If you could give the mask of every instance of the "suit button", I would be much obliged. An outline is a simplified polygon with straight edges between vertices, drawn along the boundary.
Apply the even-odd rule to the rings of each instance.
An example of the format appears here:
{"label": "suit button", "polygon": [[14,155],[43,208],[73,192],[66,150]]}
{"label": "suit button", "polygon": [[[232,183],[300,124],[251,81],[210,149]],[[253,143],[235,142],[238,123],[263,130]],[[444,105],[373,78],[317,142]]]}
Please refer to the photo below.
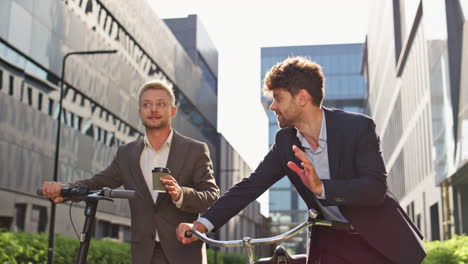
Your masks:
{"label": "suit button", "polygon": [[335,201],[339,203],[344,203],[344,199],[342,198],[336,198]]}

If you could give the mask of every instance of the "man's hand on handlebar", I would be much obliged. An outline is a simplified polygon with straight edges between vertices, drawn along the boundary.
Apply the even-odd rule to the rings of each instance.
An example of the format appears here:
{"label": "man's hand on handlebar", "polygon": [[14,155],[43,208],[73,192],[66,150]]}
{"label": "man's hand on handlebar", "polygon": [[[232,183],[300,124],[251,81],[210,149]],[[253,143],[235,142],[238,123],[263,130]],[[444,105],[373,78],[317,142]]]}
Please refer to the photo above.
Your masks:
{"label": "man's hand on handlebar", "polygon": [[42,191],[43,195],[44,195],[55,202],[56,203],[60,203],[64,201],[64,199],[61,195],[61,191],[63,187],[63,184],[59,182],[45,182],[42,187]]}
{"label": "man's hand on handlebar", "polygon": [[184,244],[189,244],[198,239],[197,237],[193,235],[187,236],[188,232],[188,230],[193,229],[203,233],[207,233],[207,228],[201,223],[196,221],[192,224],[188,223],[180,223],[177,228],[176,230],[176,234],[179,241]]}

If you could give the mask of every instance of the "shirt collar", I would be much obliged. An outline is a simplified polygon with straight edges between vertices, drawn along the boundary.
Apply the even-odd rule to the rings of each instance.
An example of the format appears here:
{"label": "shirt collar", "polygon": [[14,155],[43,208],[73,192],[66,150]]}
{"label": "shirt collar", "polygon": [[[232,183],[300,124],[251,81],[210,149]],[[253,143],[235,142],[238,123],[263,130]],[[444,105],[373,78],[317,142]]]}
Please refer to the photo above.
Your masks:
{"label": "shirt collar", "polygon": [[[326,122],[325,113],[322,108],[321,110],[322,114],[322,120],[318,143],[319,143],[319,148],[323,148],[327,141],[327,139]],[[301,132],[296,128],[297,131],[296,134],[297,137],[301,143],[301,144],[304,148],[308,148],[311,149],[310,145],[309,143]]]}
{"label": "shirt collar", "polygon": [[[163,142],[163,146],[167,146],[166,145],[170,148],[170,147],[172,143],[173,134],[173,129],[171,129],[171,131],[168,137],[164,143]],[[144,143],[146,147],[148,147],[153,148],[150,143],[148,139],[146,134],[145,133],[144,139]]]}

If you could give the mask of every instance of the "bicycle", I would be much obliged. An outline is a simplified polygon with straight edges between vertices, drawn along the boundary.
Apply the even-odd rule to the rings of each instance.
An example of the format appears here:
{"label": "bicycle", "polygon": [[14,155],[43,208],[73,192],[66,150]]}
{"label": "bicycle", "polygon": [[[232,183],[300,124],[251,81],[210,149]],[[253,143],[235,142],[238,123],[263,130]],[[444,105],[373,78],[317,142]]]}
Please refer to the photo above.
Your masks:
{"label": "bicycle", "polygon": [[[118,190],[105,187],[100,190],[90,190],[86,187],[72,188],[66,188],[61,189],[61,196],[72,201],[85,201],[86,204],[84,212],[86,217],[82,232],[79,236],[80,246],[77,262],[79,264],[86,264],[88,251],[90,243],[92,229],[95,221],[95,217],[99,200],[113,201],[113,198],[128,199],[132,199],[135,195],[135,191],[131,190]],[[38,188],[36,191],[37,195],[44,196],[42,192],[42,188]]]}
{"label": "bicycle", "polygon": [[273,237],[265,238],[260,238],[254,239],[249,237],[245,237],[240,240],[234,240],[224,241],[211,239],[204,234],[196,230],[188,230],[184,236],[189,237],[193,234],[202,241],[212,246],[229,248],[234,247],[242,247],[245,249],[248,259],[248,264],[306,264],[307,255],[303,254],[290,256],[284,247],[280,246],[276,248],[272,257],[262,258],[255,262],[254,259],[253,246],[279,243],[292,237],[309,227],[314,226],[324,226],[338,230],[349,231],[350,229],[350,224],[345,222],[329,221],[321,219],[317,219],[318,213],[313,209],[309,209],[308,214],[308,221],[306,221],[287,232]]}

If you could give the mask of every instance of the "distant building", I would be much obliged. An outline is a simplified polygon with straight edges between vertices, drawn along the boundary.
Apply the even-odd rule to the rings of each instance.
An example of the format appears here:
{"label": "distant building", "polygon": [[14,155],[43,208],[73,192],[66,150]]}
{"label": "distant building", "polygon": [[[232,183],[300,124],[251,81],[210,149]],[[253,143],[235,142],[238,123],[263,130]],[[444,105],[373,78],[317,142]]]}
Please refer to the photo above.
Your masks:
{"label": "distant building", "polygon": [[[363,44],[338,44],[332,45],[291,46],[287,47],[269,47],[261,49],[261,84],[263,89],[263,82],[265,75],[271,67],[289,57],[298,56],[306,57],[316,62],[321,65],[325,76],[325,89],[324,106],[326,107],[361,113],[365,112],[365,104],[367,96],[367,89],[364,79],[360,74],[361,60]],[[282,233],[301,223],[307,219],[307,207],[291,184],[289,180],[285,177],[270,188],[269,195],[272,232],[277,234]],[[269,146],[273,144],[278,127],[275,113],[269,110],[272,100],[269,98],[262,96],[262,102],[269,119]],[[288,248],[298,253],[306,253],[306,233],[303,234],[283,243]]]}
{"label": "distant building", "polygon": [[[254,201],[241,211],[239,214],[234,217],[215,234],[215,238],[222,240],[236,240],[241,239],[244,237],[259,238],[270,237],[269,220],[260,213],[260,202]],[[252,170],[224,137],[221,137],[220,149],[221,151],[220,163],[221,169],[220,173],[221,181],[220,183],[221,195],[225,194],[228,189],[239,182],[244,178],[250,175]],[[272,246],[257,246],[255,249],[255,255],[263,257],[271,256],[272,252]],[[245,250],[242,248],[225,248],[221,251],[230,252],[235,252],[245,254]]]}
{"label": "distant building", "polygon": [[[188,17],[163,19],[191,58],[193,63],[199,66],[202,72],[202,90],[196,96],[202,102],[209,104],[217,94],[218,64],[218,53],[203,25],[197,15],[189,15]],[[264,226],[267,226],[267,219],[260,214],[260,204],[256,201],[254,201],[212,236],[217,239],[226,240],[241,239],[246,236],[255,237],[265,237],[269,236],[269,232],[265,232]],[[222,194],[245,177],[249,176],[252,170],[242,158],[222,135],[219,135],[219,154],[214,162],[217,169],[216,177]],[[225,252],[233,252],[244,253],[243,248],[220,248]],[[265,247],[256,251],[258,255],[266,256],[269,254],[268,247]],[[211,113],[213,118],[217,117],[217,111]]]}

